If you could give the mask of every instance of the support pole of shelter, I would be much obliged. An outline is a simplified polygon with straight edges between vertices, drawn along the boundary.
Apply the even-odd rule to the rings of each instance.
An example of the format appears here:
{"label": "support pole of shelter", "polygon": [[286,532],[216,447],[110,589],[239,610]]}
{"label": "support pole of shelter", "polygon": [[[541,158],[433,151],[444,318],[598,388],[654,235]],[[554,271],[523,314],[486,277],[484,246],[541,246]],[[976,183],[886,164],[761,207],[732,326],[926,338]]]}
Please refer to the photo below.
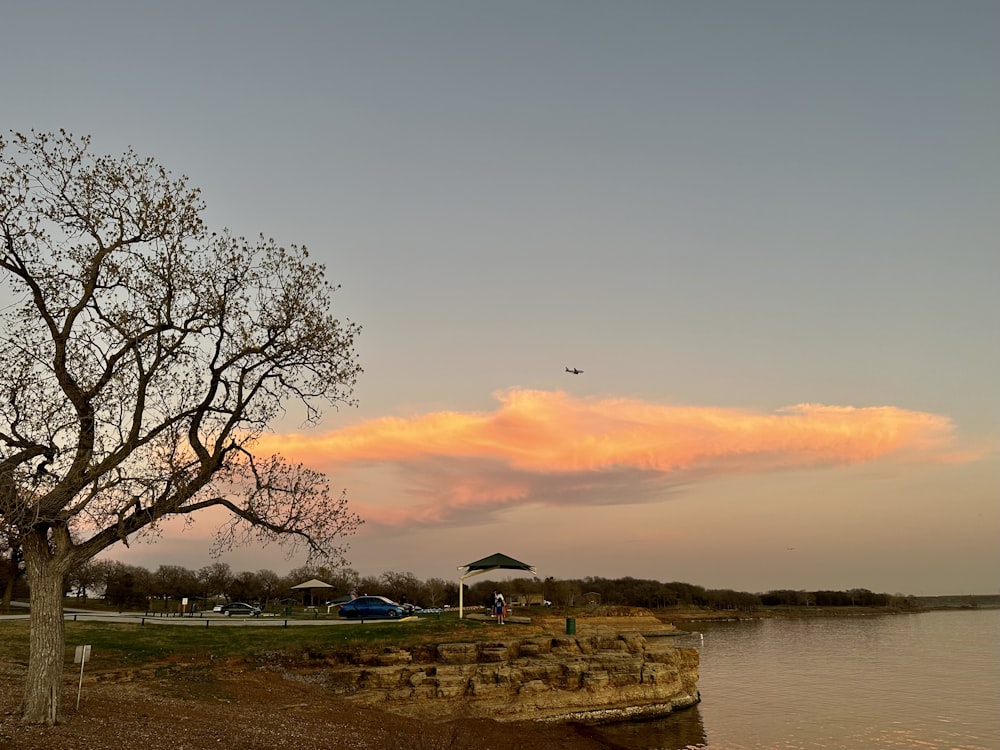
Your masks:
{"label": "support pole of shelter", "polygon": [[[460,576],[459,581],[459,617],[461,620],[464,616],[464,581],[468,578],[488,571],[486,570],[477,570],[473,572],[468,572],[464,575]],[[466,570],[466,566],[459,566],[457,570]],[[493,568],[490,570],[494,570],[497,568]]]}

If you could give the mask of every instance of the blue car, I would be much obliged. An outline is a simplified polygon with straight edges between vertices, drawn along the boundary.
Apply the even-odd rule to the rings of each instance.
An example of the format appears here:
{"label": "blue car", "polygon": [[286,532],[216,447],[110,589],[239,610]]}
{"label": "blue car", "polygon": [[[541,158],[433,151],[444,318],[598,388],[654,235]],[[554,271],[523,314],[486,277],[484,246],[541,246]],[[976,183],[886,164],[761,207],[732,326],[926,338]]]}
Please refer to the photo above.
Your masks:
{"label": "blue car", "polygon": [[360,596],[342,605],[339,611],[341,617],[356,619],[368,619],[387,618],[394,619],[405,617],[408,613],[405,607],[383,596]]}

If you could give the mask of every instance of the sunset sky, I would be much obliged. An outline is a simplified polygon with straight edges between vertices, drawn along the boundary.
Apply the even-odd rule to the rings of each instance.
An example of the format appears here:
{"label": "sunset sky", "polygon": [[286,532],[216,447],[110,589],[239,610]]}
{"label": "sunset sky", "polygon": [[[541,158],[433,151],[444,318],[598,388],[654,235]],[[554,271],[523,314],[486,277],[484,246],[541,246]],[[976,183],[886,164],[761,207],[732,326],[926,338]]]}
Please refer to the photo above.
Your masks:
{"label": "sunset sky", "polygon": [[[118,154],[130,145],[202,187],[210,226],[307,246],[339,285],[334,313],[360,323],[358,405],[328,412],[320,428],[304,432],[292,413],[263,445],[325,472],[365,520],[347,555],[358,572],[410,571],[420,578],[456,578],[456,567],[498,551],[535,565],[540,577],[630,576],[742,590],[855,588],[926,595],[1000,592],[1000,43],[1000,5],[992,0],[839,2],[556,1],[56,2],[11,3],[2,13],[2,129],[89,132],[97,151]],[[154,544],[112,549],[109,556],[148,567],[208,565],[212,518]],[[234,570],[289,570],[303,561],[268,547],[225,555]]]}

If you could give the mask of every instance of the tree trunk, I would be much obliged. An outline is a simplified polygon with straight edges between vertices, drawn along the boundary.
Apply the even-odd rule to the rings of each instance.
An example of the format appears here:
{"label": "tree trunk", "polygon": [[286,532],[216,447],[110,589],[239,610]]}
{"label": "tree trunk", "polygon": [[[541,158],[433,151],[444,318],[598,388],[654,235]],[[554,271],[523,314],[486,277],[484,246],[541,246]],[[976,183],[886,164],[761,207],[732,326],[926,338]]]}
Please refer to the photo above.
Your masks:
{"label": "tree trunk", "polygon": [[27,536],[23,547],[30,590],[30,621],[29,662],[22,706],[22,719],[25,723],[54,725],[59,721],[65,648],[65,635],[63,605],[65,566],[57,565],[51,555],[45,533],[36,531]]}

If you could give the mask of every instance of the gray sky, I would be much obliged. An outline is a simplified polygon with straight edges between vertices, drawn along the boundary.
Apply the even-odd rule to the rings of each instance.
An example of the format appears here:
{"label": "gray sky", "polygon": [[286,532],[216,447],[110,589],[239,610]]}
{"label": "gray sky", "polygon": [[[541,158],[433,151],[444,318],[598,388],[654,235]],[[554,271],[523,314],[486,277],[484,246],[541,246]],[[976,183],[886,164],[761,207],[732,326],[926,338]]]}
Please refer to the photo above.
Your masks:
{"label": "gray sky", "polygon": [[[209,224],[307,246],[340,285],[336,313],[362,324],[359,407],[329,414],[321,431],[302,439],[293,420],[276,427],[280,445],[326,470],[368,522],[352,542],[351,561],[360,572],[411,571],[420,577],[452,577],[457,566],[498,550],[537,565],[542,576],[637,576],[747,590],[849,588],[924,594],[994,592],[1000,589],[998,271],[1000,5],[994,2],[378,2],[8,2],[2,13],[3,127],[90,133],[100,152],[120,153],[128,144],[203,188]],[[112,554],[143,565],[208,563],[207,523],[180,536]],[[268,548],[225,557],[237,569],[287,569],[297,563]],[[362,457],[344,447],[361,441],[370,447]]]}

